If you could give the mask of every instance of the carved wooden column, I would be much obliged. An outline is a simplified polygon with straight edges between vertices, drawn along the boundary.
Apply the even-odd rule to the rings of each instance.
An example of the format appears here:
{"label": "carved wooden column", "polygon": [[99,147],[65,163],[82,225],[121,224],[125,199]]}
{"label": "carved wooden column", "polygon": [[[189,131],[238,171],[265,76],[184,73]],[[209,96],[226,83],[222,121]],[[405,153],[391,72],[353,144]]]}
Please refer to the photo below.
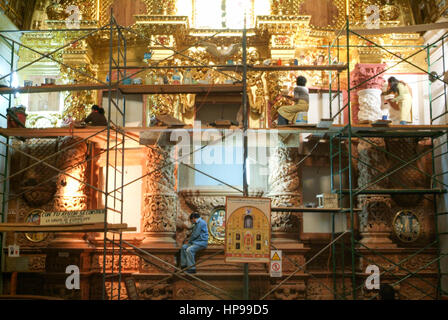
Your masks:
{"label": "carved wooden column", "polygon": [[172,146],[156,146],[158,147],[148,148],[146,152],[146,162],[144,184],[145,188],[144,199],[144,208],[142,214],[142,232],[145,238],[143,242],[143,246],[156,247],[172,247],[176,245],[175,240],[178,198],[174,189],[175,185],[174,165],[172,163],[169,156]]}
{"label": "carved wooden column", "polygon": [[[360,229],[362,237],[362,242],[369,246],[393,246],[390,236],[392,231],[391,197],[388,195],[360,195],[358,199],[359,204],[362,209],[360,216]],[[358,164],[359,175],[358,180],[358,188],[377,189],[383,189],[387,188],[388,182],[387,178],[379,180],[378,182],[373,184],[378,179],[387,171],[388,165],[388,160],[385,153],[375,148],[374,145],[385,149],[384,139],[380,138],[373,138],[369,139],[372,144],[362,140],[358,143],[358,155],[359,159]]]}
{"label": "carved wooden column", "polygon": [[[272,199],[271,206],[276,207],[299,206],[302,202],[302,197],[299,188],[300,184],[298,167],[299,157],[299,151],[297,147],[293,148],[288,148],[284,144],[272,149],[272,153],[269,160],[269,168],[270,172],[269,179],[269,191],[267,196]],[[298,238],[300,224],[302,219],[302,215],[297,213],[283,212],[271,212],[272,236],[278,240],[284,240],[288,238],[297,240]]]}
{"label": "carved wooden column", "polygon": [[[351,87],[360,86],[351,92],[351,98],[352,118],[353,124],[369,121],[375,121],[382,118],[381,105],[381,89],[385,81],[383,77],[380,75],[372,79],[369,78],[385,70],[386,64],[357,64],[351,74]],[[370,81],[364,82],[369,79]]]}
{"label": "carved wooden column", "polygon": [[360,216],[360,229],[362,238],[361,242],[365,244],[369,247],[396,247],[390,238],[392,231],[392,221],[393,219],[391,207],[391,197],[388,195],[362,195],[357,198],[362,209]]}

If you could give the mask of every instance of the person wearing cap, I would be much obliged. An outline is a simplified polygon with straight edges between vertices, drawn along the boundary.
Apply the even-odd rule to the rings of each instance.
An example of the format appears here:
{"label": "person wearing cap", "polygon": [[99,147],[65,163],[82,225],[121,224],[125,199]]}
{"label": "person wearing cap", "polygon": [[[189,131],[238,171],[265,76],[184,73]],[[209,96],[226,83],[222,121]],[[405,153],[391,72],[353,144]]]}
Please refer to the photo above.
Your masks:
{"label": "person wearing cap", "polygon": [[192,273],[196,273],[195,260],[195,256],[198,251],[206,248],[208,244],[208,232],[207,223],[201,218],[199,213],[193,212],[190,216],[190,221],[194,226],[191,234],[186,244],[183,244],[180,253],[180,263],[182,269],[188,268],[185,272]]}

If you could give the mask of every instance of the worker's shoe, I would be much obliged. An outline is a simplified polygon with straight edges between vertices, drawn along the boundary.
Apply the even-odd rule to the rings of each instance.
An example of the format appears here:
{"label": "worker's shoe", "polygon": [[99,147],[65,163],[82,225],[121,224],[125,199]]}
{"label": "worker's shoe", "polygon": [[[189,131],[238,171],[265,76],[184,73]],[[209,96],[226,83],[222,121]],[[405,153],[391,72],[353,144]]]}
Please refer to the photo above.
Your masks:
{"label": "worker's shoe", "polygon": [[194,269],[189,269],[185,271],[188,273],[193,274],[197,273],[196,272],[196,270]]}

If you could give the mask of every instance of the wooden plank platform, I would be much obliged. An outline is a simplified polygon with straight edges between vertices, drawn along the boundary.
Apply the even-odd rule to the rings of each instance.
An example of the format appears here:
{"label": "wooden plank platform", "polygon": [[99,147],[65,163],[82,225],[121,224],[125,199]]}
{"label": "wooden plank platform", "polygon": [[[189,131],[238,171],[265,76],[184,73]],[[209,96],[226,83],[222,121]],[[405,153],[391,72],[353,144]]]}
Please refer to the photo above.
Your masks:
{"label": "wooden plank platform", "polygon": [[108,89],[108,85],[90,83],[88,84],[77,84],[57,85],[53,85],[33,86],[13,88],[7,87],[0,88],[0,94],[4,94],[21,93],[25,94],[30,93],[54,92],[63,91],[68,91],[91,90],[103,90]]}
{"label": "wooden plank platform", "polygon": [[[204,93],[219,93],[242,92],[243,88],[242,84],[208,84],[174,85],[168,84],[166,85],[114,85],[113,90],[119,89],[124,94],[171,94]],[[0,88],[0,94],[6,94],[21,93],[26,94],[48,92],[70,91],[89,90],[106,90],[110,88],[106,85],[100,84],[70,84],[66,85],[49,85],[12,88],[6,87]]]}
{"label": "wooden plank platform", "polygon": [[[352,31],[360,35],[375,35],[380,34],[403,33],[411,33],[424,32],[432,30],[448,29],[448,22],[442,22],[440,23],[422,24],[407,26],[401,26],[384,28],[374,29],[353,29]],[[336,35],[340,31],[335,31]]]}
{"label": "wooden plank platform", "polygon": [[[447,192],[447,190],[445,189],[367,189],[369,190],[364,190],[359,192],[359,194],[393,194],[442,194]],[[342,193],[345,194],[349,194],[351,190],[347,189],[342,189]],[[359,191],[356,189],[352,189],[353,194],[357,193]]]}
{"label": "wooden plank platform", "polygon": [[[335,212],[346,211],[350,211],[350,208],[316,208],[296,207],[272,207],[270,211],[279,212],[287,211],[292,212],[317,212],[315,213],[324,212]],[[362,210],[358,208],[355,208],[352,210],[358,212]]]}
{"label": "wooden plank platform", "polygon": [[[361,131],[393,131],[391,130],[399,131],[397,130],[406,131],[439,131],[448,130],[448,125],[395,125],[381,126],[381,127],[368,124],[357,124],[352,126],[352,130]],[[343,128],[346,126],[344,125],[337,124],[332,126],[335,128]]]}
{"label": "wooden plank platform", "polygon": [[169,85],[120,85],[119,88],[123,94],[177,94],[200,93],[221,93],[242,92],[243,88],[242,84],[209,84],[173,85],[167,84]]}
{"label": "wooden plank platform", "polygon": [[347,69],[347,64],[334,64],[332,65],[304,65],[282,66],[278,66],[252,65],[248,65],[249,71],[342,71]]}
{"label": "wooden plank platform", "polygon": [[0,300],[64,300],[64,299],[57,297],[44,296],[34,295],[9,295],[3,294],[1,295],[0,296]]}
{"label": "wooden plank platform", "polygon": [[[107,134],[106,127],[95,126],[89,126],[84,128],[75,128],[71,130],[67,128],[0,128],[0,135],[12,137],[35,138],[47,138],[65,136],[76,136],[85,139],[91,137],[89,140],[102,143],[106,142]],[[448,131],[448,125],[392,125],[384,127],[379,127],[366,124],[367,125],[360,125],[352,126],[353,132],[359,132],[362,136],[362,132],[382,134],[383,133],[406,132],[410,134],[417,133],[428,134],[432,132],[436,133],[441,132]],[[249,131],[256,132],[263,132],[278,131],[284,133],[337,133],[346,126],[344,125],[333,125],[328,128],[325,127],[319,128],[317,124],[311,124],[291,125],[284,125],[273,128],[250,128]],[[164,132],[170,132],[173,130],[182,130],[193,131],[193,125],[187,125],[177,128],[171,128],[167,126],[141,127],[129,127],[123,128],[126,133],[138,140],[140,132],[153,132],[157,133]],[[203,125],[201,130],[220,129],[213,126]],[[231,126],[225,129],[237,130],[242,128],[238,126]]]}
{"label": "wooden plank platform", "polygon": [[[0,223],[0,232],[105,232],[104,223],[91,224],[77,225],[60,225],[56,226],[48,225],[37,225],[22,223]],[[136,227],[128,227],[127,224],[108,224],[107,228],[109,232],[110,231],[136,231]]]}

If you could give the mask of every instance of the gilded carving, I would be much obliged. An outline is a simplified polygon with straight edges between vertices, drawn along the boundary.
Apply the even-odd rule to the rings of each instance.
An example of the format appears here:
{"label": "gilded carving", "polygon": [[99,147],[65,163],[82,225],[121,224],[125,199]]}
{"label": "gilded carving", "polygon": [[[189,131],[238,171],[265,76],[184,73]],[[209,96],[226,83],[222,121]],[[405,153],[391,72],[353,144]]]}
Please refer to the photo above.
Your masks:
{"label": "gilded carving", "polygon": [[403,263],[402,266],[412,272],[416,272],[418,271],[419,273],[423,272],[437,272],[438,266],[437,256],[435,255],[424,254],[420,254],[418,255],[413,257]]}
{"label": "gilded carving", "polygon": [[[63,118],[70,116],[75,120],[80,121],[84,119],[88,114],[90,110],[89,106],[93,105],[95,101],[94,95],[94,91],[88,90],[84,90],[80,91],[72,91],[68,93],[64,100],[64,105],[65,107],[63,113]],[[61,66],[61,76],[66,82],[71,83],[90,83],[94,82],[92,79],[82,75],[77,72],[62,65]],[[84,64],[82,65],[76,65],[76,69],[80,70],[91,76],[95,78],[96,75],[95,68],[92,64]]]}
{"label": "gilded carving", "polygon": [[[138,287],[140,291],[141,289],[140,295],[143,299],[148,300],[165,300],[172,299],[173,297],[173,290],[172,285],[168,284],[163,284],[152,285],[152,282],[148,281],[140,281]],[[150,287],[147,289],[142,289],[146,287]]]}
{"label": "gilded carving", "polygon": [[106,299],[111,300],[118,300],[118,292],[121,292],[120,293],[120,300],[124,300],[128,299],[127,291],[125,285],[123,281],[120,285],[120,290],[118,291],[118,283],[116,282],[106,282],[105,285]]}
{"label": "gilded carving", "polygon": [[168,231],[175,232],[176,228],[176,221],[175,223],[176,216],[177,200],[177,196],[173,195],[152,195],[146,194],[144,198],[144,207],[145,209],[143,217],[142,215],[143,222],[142,227],[142,231],[147,232],[161,232]]}
{"label": "gilded carving", "polygon": [[362,242],[369,246],[391,246],[392,242],[390,238],[392,231],[392,221],[393,217],[391,207],[391,201],[390,196],[384,195],[363,195],[358,197],[359,205],[362,210],[360,214],[360,229],[362,237],[363,237]]}
{"label": "gilded carving", "polygon": [[[122,255],[121,264],[122,271],[133,272],[137,272],[140,267],[140,257],[133,255]],[[98,272],[102,272],[103,268],[103,263],[104,255],[99,254],[95,254],[92,258],[92,270]],[[107,254],[106,257],[106,271],[109,272],[112,270],[112,254]],[[118,255],[115,255],[114,260],[113,268],[114,272],[118,272],[119,262]]]}
{"label": "gilded carving", "polygon": [[176,229],[176,221],[178,201],[177,195],[174,190],[174,166],[169,158],[171,147],[169,146],[162,147],[158,146],[146,149],[146,176],[144,180],[146,190],[144,196],[144,211],[142,215],[142,232],[170,232],[175,233]]}
{"label": "gilded carving", "polygon": [[196,291],[194,288],[188,287],[180,287],[176,288],[176,299],[185,300],[193,300],[193,299],[196,295]]}
{"label": "gilded carving", "polygon": [[[143,261],[142,259],[141,266],[139,272],[144,273],[158,273],[163,272],[166,270],[173,272],[176,270],[167,264],[163,263],[152,257],[147,256]],[[172,265],[176,264],[175,263],[174,256],[172,255],[166,255],[168,254],[161,255],[157,254],[157,257],[162,260]]]}
{"label": "gilded carving", "polygon": [[280,300],[301,300],[305,297],[306,287],[304,283],[300,283],[298,284],[284,284],[279,288],[274,291],[273,294],[274,298]]}
{"label": "gilded carving", "polygon": [[[283,146],[274,148],[269,159],[270,174],[269,177],[269,184],[270,188],[267,196],[272,199],[271,207],[290,206],[299,206],[301,203],[301,195],[299,192],[299,172],[298,167],[299,153],[297,148],[288,148]],[[300,217],[297,213],[285,212],[272,212],[271,217],[272,231],[289,232],[298,232],[299,222]]]}
{"label": "gilded carving", "polygon": [[[284,257],[283,257],[282,261],[283,265],[282,268],[284,272],[289,274],[290,273],[294,272],[300,267],[304,266],[305,264],[305,257],[302,255],[288,255]],[[306,266],[301,269],[298,273],[304,273],[306,270]]]}
{"label": "gilded carving", "polygon": [[30,271],[39,272],[45,272],[46,266],[46,255],[30,255],[28,259],[28,267]]}
{"label": "gilded carving", "polygon": [[[307,281],[306,288],[306,299],[309,300],[329,300],[333,299],[333,293],[327,288],[332,288],[332,283],[325,279],[319,279],[313,280],[311,279]],[[323,285],[322,282],[326,284],[326,286]]]}
{"label": "gilded carving", "polygon": [[[374,147],[385,148],[384,138],[367,138],[366,141],[360,140],[357,148],[359,161],[358,162],[359,177],[358,178],[358,188],[377,189],[383,189],[387,187],[388,183],[388,178],[385,177],[380,179],[387,171],[388,167],[388,159],[385,153]],[[380,180],[376,183],[372,184],[375,180]]]}
{"label": "gilded carving", "polygon": [[[7,244],[16,244],[23,248],[42,248],[47,247],[54,238],[54,233],[43,233],[47,235],[42,241],[36,242],[31,241],[27,238],[25,233],[11,233],[7,232]],[[15,201],[15,205],[10,205],[8,211],[8,218],[7,222],[25,222],[25,219],[28,214],[33,208],[29,207],[23,199],[19,198]],[[47,204],[40,207],[40,209],[47,211],[52,211],[52,204]]]}

